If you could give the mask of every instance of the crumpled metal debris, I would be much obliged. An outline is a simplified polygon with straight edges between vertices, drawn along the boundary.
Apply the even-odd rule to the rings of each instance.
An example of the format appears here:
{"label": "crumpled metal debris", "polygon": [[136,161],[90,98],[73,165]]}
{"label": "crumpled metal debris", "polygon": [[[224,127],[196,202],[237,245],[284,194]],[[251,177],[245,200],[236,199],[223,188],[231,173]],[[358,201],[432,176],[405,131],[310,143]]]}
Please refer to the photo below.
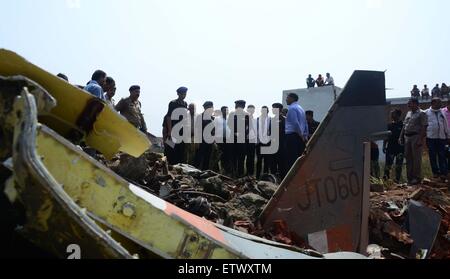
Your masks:
{"label": "crumpled metal debris", "polygon": [[[383,257],[388,258],[415,258],[450,259],[450,242],[447,237],[449,230],[450,217],[449,213],[450,205],[450,197],[448,193],[448,189],[441,184],[432,182],[428,180],[425,184],[417,187],[396,187],[385,192],[381,193],[371,193],[370,233],[370,242],[376,244],[384,249]],[[414,239],[411,234],[408,222],[409,214],[410,201],[416,201],[433,210],[441,215],[442,219],[438,235],[431,251],[423,251],[419,250],[418,253],[411,253],[415,244]]]}
{"label": "crumpled metal debris", "polygon": [[[129,181],[181,208],[206,219],[259,237],[305,249],[311,248],[305,243],[301,243],[290,235],[287,224],[275,223],[272,231],[268,232],[263,230],[258,218],[263,209],[276,191],[278,187],[273,181],[259,181],[250,177],[235,179],[210,171],[201,171],[189,165],[183,165],[169,166],[166,159],[163,155],[148,152],[139,158],[134,158],[124,154],[120,154],[110,161],[105,160],[102,156],[97,154],[98,160]],[[450,198],[444,185],[425,182],[429,185],[422,185],[416,189],[405,185],[392,185],[371,193],[371,202],[369,226],[371,243],[378,245],[379,249],[372,249],[373,258],[408,258],[414,242],[406,225],[409,201],[416,200],[437,211],[442,215],[442,223],[433,249],[427,253],[430,258],[450,258]]]}
{"label": "crumpled metal debris", "polygon": [[188,212],[190,212],[201,217],[208,217],[213,214],[212,213],[211,205],[206,198],[202,197],[199,197],[189,200],[187,208],[186,208]]}
{"label": "crumpled metal debris", "polygon": [[183,164],[169,166],[164,155],[147,152],[138,159],[125,154],[120,154],[110,161],[97,153],[97,159],[118,174],[138,186],[181,208],[199,216],[230,227],[256,233],[257,229],[258,218],[263,209],[278,188],[276,184],[266,181],[258,181],[253,178],[247,177],[239,179],[235,179],[210,171],[201,171],[189,165]]}

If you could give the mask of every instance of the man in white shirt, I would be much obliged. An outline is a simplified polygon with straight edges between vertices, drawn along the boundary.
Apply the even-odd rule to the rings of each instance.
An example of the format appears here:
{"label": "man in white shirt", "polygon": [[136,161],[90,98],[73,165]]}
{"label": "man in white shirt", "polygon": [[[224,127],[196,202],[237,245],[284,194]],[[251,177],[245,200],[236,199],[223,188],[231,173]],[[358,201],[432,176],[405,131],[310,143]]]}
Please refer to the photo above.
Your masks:
{"label": "man in white shirt", "polygon": [[[262,147],[266,147],[270,146],[270,137],[269,133],[271,120],[269,116],[269,109],[267,106],[263,106],[261,112],[261,116],[257,120],[257,136],[258,140],[256,153],[257,155],[257,163],[256,178],[259,179],[262,173],[267,174],[269,173],[270,164],[269,159],[270,161],[270,155],[264,154],[263,155],[261,151]],[[263,168],[264,165],[264,170]]]}
{"label": "man in white shirt", "polygon": [[327,73],[326,76],[327,77],[325,83],[326,86],[332,86],[336,85],[334,83],[334,78],[329,74],[331,73]]}
{"label": "man in white shirt", "polygon": [[114,109],[115,109],[115,100],[112,98],[115,96],[116,92],[116,84],[113,78],[111,77],[107,77],[105,81],[104,90],[105,92],[104,97],[106,102]]}
{"label": "man in white shirt", "polygon": [[426,99],[427,101],[430,97],[430,93],[429,89],[427,85],[424,85],[424,89],[421,91],[422,99],[422,100]]}
{"label": "man in white shirt", "polygon": [[442,103],[441,99],[437,98],[433,98],[431,108],[426,111],[428,117],[427,138],[427,144],[429,151],[430,162],[433,173],[435,179],[440,177],[443,182],[446,182],[448,173],[448,166],[447,164],[445,147],[450,137],[449,129],[447,119],[445,115],[442,110]]}

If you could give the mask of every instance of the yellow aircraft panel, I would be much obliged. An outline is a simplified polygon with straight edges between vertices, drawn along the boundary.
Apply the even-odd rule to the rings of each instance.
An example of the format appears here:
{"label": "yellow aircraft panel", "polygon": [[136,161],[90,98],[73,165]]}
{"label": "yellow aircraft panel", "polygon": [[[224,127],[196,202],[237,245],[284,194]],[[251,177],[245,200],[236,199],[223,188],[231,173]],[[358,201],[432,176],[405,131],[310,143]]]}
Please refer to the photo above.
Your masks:
{"label": "yellow aircraft panel", "polygon": [[[0,75],[9,76],[22,75],[36,82],[49,92],[57,101],[57,106],[47,115],[40,115],[40,121],[53,129],[62,135],[68,138],[70,132],[75,129],[81,132],[76,123],[78,119],[85,109],[88,103],[96,98],[83,90],[34,65],[12,51],[0,49]],[[87,144],[103,153],[106,157],[110,158],[119,151],[138,157],[150,148],[151,144],[147,136],[138,130],[125,119],[105,103],[105,107],[98,116],[94,124],[93,130],[86,135],[85,139]]]}

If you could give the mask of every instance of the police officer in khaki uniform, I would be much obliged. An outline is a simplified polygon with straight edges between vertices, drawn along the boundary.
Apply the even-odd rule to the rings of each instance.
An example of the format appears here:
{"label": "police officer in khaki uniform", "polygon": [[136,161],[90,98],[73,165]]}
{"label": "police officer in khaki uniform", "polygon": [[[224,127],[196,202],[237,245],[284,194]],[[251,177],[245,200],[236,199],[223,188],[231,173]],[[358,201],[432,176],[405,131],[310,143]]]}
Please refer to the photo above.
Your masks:
{"label": "police officer in khaki uniform", "polygon": [[426,135],[428,120],[426,113],[419,108],[419,101],[416,99],[411,99],[408,104],[410,111],[408,112],[404,121],[404,126],[400,138],[400,144],[405,145],[405,156],[407,164],[407,173],[408,183],[411,185],[416,185],[422,182],[422,161],[423,149],[426,143]]}
{"label": "police officer in khaki uniform", "polygon": [[130,87],[129,91],[130,93],[130,97],[123,99],[116,105],[115,109],[123,116],[133,125],[140,130],[145,133],[147,132],[147,126],[144,119],[143,115],[141,112],[141,104],[138,100],[140,96],[140,86],[136,85]]}

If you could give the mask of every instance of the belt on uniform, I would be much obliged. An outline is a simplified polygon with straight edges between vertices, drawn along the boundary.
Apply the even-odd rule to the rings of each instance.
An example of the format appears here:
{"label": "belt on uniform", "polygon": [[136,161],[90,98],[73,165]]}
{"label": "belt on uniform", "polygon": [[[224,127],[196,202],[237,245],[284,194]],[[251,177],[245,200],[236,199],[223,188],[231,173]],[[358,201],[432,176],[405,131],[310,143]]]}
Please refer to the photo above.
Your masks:
{"label": "belt on uniform", "polygon": [[420,134],[416,132],[414,133],[405,133],[406,138],[407,137],[410,137],[419,135]]}

